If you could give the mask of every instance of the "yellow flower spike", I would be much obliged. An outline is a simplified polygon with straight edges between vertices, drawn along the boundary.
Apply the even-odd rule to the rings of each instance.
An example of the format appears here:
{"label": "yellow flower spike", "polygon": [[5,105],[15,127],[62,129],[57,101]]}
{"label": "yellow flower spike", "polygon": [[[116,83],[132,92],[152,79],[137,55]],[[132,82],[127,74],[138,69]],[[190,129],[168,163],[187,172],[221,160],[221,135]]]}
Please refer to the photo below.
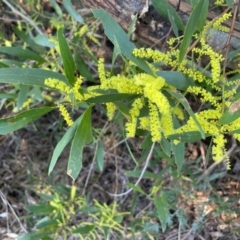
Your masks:
{"label": "yellow flower spike", "polygon": [[71,188],[70,199],[72,201],[73,201],[76,195],[77,188],[75,188],[77,187],[73,185]]}
{"label": "yellow flower spike", "polygon": [[226,164],[226,168],[227,170],[231,170],[231,167],[230,158],[228,155],[225,160]]}
{"label": "yellow flower spike", "polygon": [[88,25],[86,24],[82,26],[79,31],[77,35],[81,36],[80,37],[84,35],[88,30]]}
{"label": "yellow flower spike", "polygon": [[149,122],[149,118],[147,117],[142,117],[138,120],[140,120],[140,128],[146,130],[150,129],[149,128],[150,123]]}
{"label": "yellow flower spike", "polygon": [[154,102],[157,106],[160,112],[161,113],[165,114],[169,112],[171,108],[167,98],[159,91],[154,88],[154,87],[149,84],[150,85],[146,85],[146,87],[144,89],[144,96],[148,98],[151,102]]}
{"label": "yellow flower spike", "polygon": [[99,46],[101,46],[101,44],[98,39],[94,36],[92,32],[91,33],[87,33],[87,37],[93,42],[97,44]]}
{"label": "yellow flower spike", "polygon": [[72,91],[74,94],[76,100],[82,101],[84,98],[79,92],[79,90],[81,87],[81,85],[83,81],[83,77],[81,76],[79,76],[76,80],[74,85]]}
{"label": "yellow flower spike", "polygon": [[225,139],[223,134],[221,134],[217,135],[217,136],[213,138],[213,144],[214,144],[212,148],[212,152],[213,158],[215,161],[222,161],[225,154],[226,154],[225,143],[227,142],[226,139]]}
{"label": "yellow flower spike", "polygon": [[67,110],[63,104],[60,104],[59,106],[59,110],[61,114],[66,122],[68,126],[72,126],[74,122],[72,120],[70,116],[70,115]]}
{"label": "yellow flower spike", "polygon": [[141,110],[143,106],[142,100],[143,99],[139,98],[135,100],[134,101],[131,107],[130,112],[129,112],[131,117],[138,117],[140,113],[140,109]]}
{"label": "yellow flower spike", "polygon": [[102,58],[101,57],[98,61],[98,69],[99,77],[101,84],[104,83],[105,79],[106,81],[106,76],[104,64],[104,59]]}
{"label": "yellow flower spike", "polygon": [[225,32],[229,32],[230,29],[229,28],[222,25],[222,23],[226,21],[227,20],[232,17],[232,13],[230,12],[228,13],[223,14],[220,18],[218,18],[215,22],[214,20],[213,27],[214,29]]}
{"label": "yellow flower spike", "polygon": [[165,79],[161,77],[154,77],[148,74],[143,73],[141,74],[135,75],[134,80],[134,81],[137,85],[141,85],[145,86],[147,85],[151,85],[153,89],[160,90],[165,84]]}
{"label": "yellow flower spike", "polygon": [[158,110],[157,106],[154,103],[150,102],[149,103],[149,112],[150,128],[150,132],[152,137],[152,141],[154,142],[159,141],[161,140],[160,123],[159,117]]}
{"label": "yellow flower spike", "polygon": [[223,5],[225,2],[225,0],[216,0],[214,4],[217,5]]}
{"label": "yellow flower spike", "polygon": [[218,104],[216,97],[214,97],[211,93],[200,87],[194,86],[190,86],[189,88],[188,86],[187,92],[193,93],[197,95],[199,94],[203,95],[202,96],[201,100],[204,102],[209,102],[215,106]]}
{"label": "yellow flower spike", "polygon": [[127,137],[134,137],[136,132],[137,124],[137,119],[140,113],[141,108],[142,110],[143,104],[141,98],[137,98],[133,103],[129,112],[131,118],[130,122],[126,123],[126,132]]}
{"label": "yellow flower spike", "polygon": [[[220,133],[221,131],[219,130],[221,130],[217,124],[219,119],[222,113],[216,110],[211,109],[209,110],[205,110],[199,113],[196,113],[195,115],[197,119],[204,131],[204,132],[214,136],[215,135]],[[187,132],[190,131],[199,131],[199,130],[194,120],[190,117],[186,125],[183,126],[176,130],[176,132],[181,133]]]}
{"label": "yellow flower spike", "polygon": [[106,103],[107,111],[107,116],[109,120],[112,120],[113,119],[116,108],[117,107],[113,104],[115,103],[113,103],[109,102],[111,103]]}
{"label": "yellow flower spike", "polygon": [[240,142],[240,134],[233,134],[233,137]]}
{"label": "yellow flower spike", "polygon": [[176,106],[173,110],[173,112],[177,117],[179,120],[184,120],[184,114],[181,108],[177,107]]}
{"label": "yellow flower spike", "polygon": [[110,88],[115,89],[120,93],[140,94],[142,93],[142,87],[135,84],[133,80],[120,75],[119,75],[109,78],[108,80],[101,84],[101,88],[104,89],[108,89]]}
{"label": "yellow flower spike", "polygon": [[62,81],[58,80],[59,79],[47,78],[44,82],[46,86],[50,87],[55,88],[61,92],[69,94],[67,93],[71,93],[72,90],[71,89],[67,84]]}
{"label": "yellow flower spike", "polygon": [[134,137],[136,132],[137,122],[137,118],[135,117],[134,116],[131,120],[131,122],[127,122],[125,126],[126,132],[126,136],[129,138]]}
{"label": "yellow flower spike", "polygon": [[167,136],[173,134],[175,131],[174,130],[172,116],[170,111],[167,113],[162,115],[160,123],[162,127],[162,130],[165,136]]}

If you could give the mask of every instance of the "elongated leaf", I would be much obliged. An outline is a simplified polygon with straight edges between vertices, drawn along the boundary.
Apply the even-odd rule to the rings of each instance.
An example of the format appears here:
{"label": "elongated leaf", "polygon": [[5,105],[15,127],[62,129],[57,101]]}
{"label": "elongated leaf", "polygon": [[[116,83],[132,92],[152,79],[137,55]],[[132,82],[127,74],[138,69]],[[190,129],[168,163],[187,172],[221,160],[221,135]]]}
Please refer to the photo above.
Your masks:
{"label": "elongated leaf", "polygon": [[22,47],[2,47],[4,46],[0,47],[0,52],[10,55],[18,57],[29,60],[34,60],[39,62],[40,63],[46,62],[45,61],[45,59],[41,57],[41,56],[34,52],[30,50],[21,48]]}
{"label": "elongated leaf", "polygon": [[54,109],[53,107],[49,107],[45,106],[45,107],[31,109],[24,112],[18,114],[12,117],[1,119],[0,120],[0,135],[4,135],[12,132],[21,128],[25,126],[29,123],[34,121],[40,117],[41,116],[49,112]]}
{"label": "elongated leaf", "polygon": [[41,54],[45,53],[46,51],[47,50],[43,47],[35,43],[35,42],[32,37],[23,31],[21,30],[17,27],[13,27],[13,29],[16,34],[19,38],[23,40],[23,42],[27,43],[32,49],[33,50]]}
{"label": "elongated leaf", "polygon": [[2,66],[3,67],[14,67],[12,68],[16,67],[20,67],[18,68],[22,67],[23,63],[23,62],[10,59],[8,59],[4,58],[6,59],[2,59],[1,58],[0,63]]}
{"label": "elongated leaf", "polygon": [[166,17],[167,19],[170,15],[172,19],[175,23],[179,30],[184,30],[184,26],[181,19],[175,9],[165,0],[152,0],[152,3],[157,12],[161,15]]}
{"label": "elongated leaf", "polygon": [[165,154],[169,157],[171,156],[171,143],[167,140],[169,139],[163,138],[162,139],[160,143],[161,147]]}
{"label": "elongated leaf", "polygon": [[140,187],[135,185],[131,183],[127,183],[127,185],[135,191],[141,193],[141,194],[146,195],[146,194]]}
{"label": "elongated leaf", "polygon": [[49,227],[53,228],[54,226],[56,229],[59,224],[59,221],[58,223],[57,219],[50,219],[49,217],[45,217],[43,218],[37,222],[35,226],[39,229],[42,228]]}
{"label": "elongated leaf", "polygon": [[66,40],[64,36],[63,35],[63,29],[59,29],[58,32],[58,38],[61,55],[63,62],[65,74],[68,81],[69,85],[73,86],[75,82],[75,76],[74,76],[76,68],[75,65],[70,49]]}
{"label": "elongated leaf", "polygon": [[[133,171],[129,171],[125,172],[126,176],[131,177],[138,177],[139,179],[140,174],[141,176],[142,170],[135,170]],[[145,171],[143,175],[143,178],[149,178],[158,179],[159,177],[159,175],[157,174],[152,173],[147,171]]]}
{"label": "elongated leaf", "polygon": [[168,84],[173,86],[177,88],[176,89],[185,91],[189,86],[193,86],[194,84],[194,80],[185,76],[185,75],[180,72],[174,71],[160,71],[156,73],[158,74],[156,75],[163,77]]}
{"label": "elongated leaf", "polygon": [[24,234],[20,236],[19,236],[18,240],[30,240],[34,238],[35,237],[35,233],[27,233],[25,234]]}
{"label": "elongated leaf", "polygon": [[31,205],[25,206],[25,209],[35,214],[36,215],[42,215],[49,214],[53,212],[55,208],[53,206],[46,204],[40,204],[36,205]]}
{"label": "elongated leaf", "polygon": [[[195,142],[201,140],[202,138],[201,133],[196,131],[190,131],[192,132],[187,132],[176,134],[168,135],[168,138],[172,140],[178,140],[185,143]],[[207,134],[206,137],[208,136]]]}
{"label": "elongated leaf", "polygon": [[140,147],[140,149],[150,149],[153,142],[152,143],[152,139],[151,134],[148,134],[144,139],[141,144]]}
{"label": "elongated leaf", "polygon": [[114,47],[112,59],[112,70],[114,68],[114,64],[117,58],[117,55],[118,57],[121,53],[121,49],[115,36],[114,39]]}
{"label": "elongated leaf", "polygon": [[72,233],[76,233],[85,234],[91,232],[95,227],[95,225],[86,225],[88,226],[79,227],[73,230]]}
{"label": "elongated leaf", "polygon": [[6,62],[4,63],[1,59],[0,62],[0,68],[7,68],[9,66]]}
{"label": "elongated leaf", "polygon": [[59,16],[62,17],[63,15],[62,11],[60,7],[57,3],[56,0],[49,0],[54,9]]}
{"label": "elongated leaf", "polygon": [[96,160],[98,167],[101,172],[103,171],[104,163],[104,149],[102,140],[99,140],[97,143],[97,147]]}
{"label": "elongated leaf", "polygon": [[4,93],[0,92],[0,99],[15,99],[17,96],[17,94]]}
{"label": "elongated leaf", "polygon": [[179,173],[181,172],[184,162],[185,146],[186,145],[182,142],[177,143],[179,144],[174,144],[173,142],[172,147],[172,151],[174,155],[175,159],[175,162],[177,166],[178,172]]}
{"label": "elongated leaf", "polygon": [[[198,22],[197,25],[197,29],[200,33],[201,32],[206,24],[206,21],[208,14],[209,0],[204,0],[203,3],[203,7],[202,5],[201,11],[200,13],[201,17]],[[199,0],[195,1],[197,2]]]}
{"label": "elongated leaf", "polygon": [[174,33],[176,37],[179,37],[178,28],[174,18],[169,11],[168,9],[168,18],[170,22]]}
{"label": "elongated leaf", "polygon": [[76,132],[71,146],[70,155],[68,163],[68,167],[67,174],[75,180],[81,170],[82,166],[82,153],[83,149],[86,145],[87,144],[92,141],[93,137],[92,134],[91,115],[91,111],[92,107],[90,106],[85,112]]}
{"label": "elongated leaf", "polygon": [[121,101],[117,102],[114,102],[114,103],[117,108],[124,116],[124,117],[130,121],[131,117],[129,113],[129,109],[130,110],[128,106],[124,103]]}
{"label": "elongated leaf", "polygon": [[29,85],[34,85],[38,86],[45,87],[44,82],[46,78],[53,78],[66,82],[66,79],[64,75],[54,72],[46,70],[37,69],[17,68],[3,68],[5,69],[0,69],[0,83],[22,84]]}
{"label": "elongated leaf", "polygon": [[[200,21],[202,25],[203,20],[205,23],[206,18],[206,15],[203,15],[202,17],[201,13],[203,13],[208,6],[208,0],[199,0],[195,7],[194,8],[189,18],[185,29],[184,34],[183,40],[180,46],[179,58],[179,62],[181,62],[183,59],[189,46],[193,35],[197,28],[200,28],[199,24],[199,20]],[[204,18],[205,16],[205,19],[202,18]]]}
{"label": "elongated leaf", "polygon": [[84,24],[84,20],[83,19],[79,14],[74,8],[70,0],[63,0],[63,4],[66,9],[71,16],[78,22],[82,24]]}
{"label": "elongated leaf", "polygon": [[88,80],[92,82],[95,82],[95,80],[92,75],[88,68],[88,67],[85,63],[83,58],[81,56],[79,52],[75,52],[74,56],[76,67],[80,74],[80,75],[84,77]]}
{"label": "elongated leaf", "polygon": [[79,124],[82,120],[83,116],[83,113],[74,123],[67,131],[62,138],[58,143],[54,150],[50,163],[48,173],[49,174],[51,173],[60,155],[69,142],[70,142],[74,135]]}
{"label": "elongated leaf", "polygon": [[[40,231],[39,233],[39,231],[37,232],[27,233],[22,235],[17,239],[20,240],[31,240],[35,239],[33,240],[37,239],[52,240],[52,238],[48,235],[51,234],[47,231],[43,231],[45,232]],[[53,232],[50,233],[53,234]]]}
{"label": "elongated leaf", "polygon": [[181,103],[188,113],[193,119],[196,124],[197,125],[203,139],[205,139],[205,134],[202,128],[200,123],[198,121],[195,115],[191,109],[185,97],[181,94],[170,90],[165,90],[169,93]]}
{"label": "elongated leaf", "polygon": [[[219,120],[219,124],[223,125],[224,124],[229,124],[234,121],[240,117],[240,111],[239,109],[234,112],[231,112],[231,106],[230,109],[226,110],[222,116]],[[237,104],[238,104],[239,106],[240,100],[237,100],[236,103]],[[233,104],[235,103],[233,103],[232,106],[234,106]]]}
{"label": "elongated leaf", "polygon": [[27,100],[27,98],[29,90],[29,86],[27,85],[22,85],[18,94],[17,104],[17,108],[19,111],[25,101]]}
{"label": "elongated leaf", "polygon": [[232,134],[240,134],[240,127],[239,129],[237,129],[229,132]]}
{"label": "elongated leaf", "polygon": [[169,214],[169,212],[168,203],[166,198],[163,191],[162,193],[161,191],[161,197],[156,196],[155,198],[154,196],[154,202],[156,206],[157,210],[157,215],[161,223],[162,231],[162,232],[166,232],[165,231],[167,227],[167,224],[170,212]]}
{"label": "elongated leaf", "polygon": [[86,100],[86,102],[91,103],[99,103],[116,102],[122,100],[132,100],[139,96],[136,94],[129,94],[121,93],[117,93],[115,94],[107,94],[90,98]]}
{"label": "elongated leaf", "polygon": [[104,10],[100,9],[101,10],[97,9],[98,10],[92,10],[95,17],[101,20],[102,23],[104,28],[105,33],[110,40],[113,44],[117,41],[123,55],[133,62],[139,67],[149,74],[152,74],[152,70],[149,67],[144,60],[137,58],[133,56],[132,51],[136,48],[134,44],[130,41],[128,36],[125,32],[119,25],[111,16],[111,15]]}
{"label": "elongated leaf", "polygon": [[56,44],[50,41],[48,37],[46,35],[42,35],[38,34],[34,39],[34,42],[39,45],[45,47],[53,48],[56,47]]}

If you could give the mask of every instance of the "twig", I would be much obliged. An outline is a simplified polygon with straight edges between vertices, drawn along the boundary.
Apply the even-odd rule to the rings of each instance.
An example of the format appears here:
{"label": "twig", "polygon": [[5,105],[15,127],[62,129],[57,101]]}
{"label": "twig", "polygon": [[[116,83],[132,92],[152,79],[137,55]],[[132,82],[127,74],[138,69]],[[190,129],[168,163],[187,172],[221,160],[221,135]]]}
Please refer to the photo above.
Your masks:
{"label": "twig", "polygon": [[2,0],[12,11],[28,22],[29,22],[29,24],[33,26],[40,35],[45,35],[42,30],[38,27],[32,19],[26,15],[24,15],[16,9],[6,0]]}
{"label": "twig", "polygon": [[6,208],[9,207],[13,215],[14,215],[18,222],[21,228],[21,230],[25,232],[26,234],[27,232],[27,231],[21,222],[19,218],[15,212],[13,208],[6,198],[2,191],[0,189],[0,197],[5,205],[6,205]]}
{"label": "twig", "polygon": [[[151,147],[150,151],[147,157],[146,162],[140,176],[139,177],[137,181],[134,185],[137,186],[141,180],[145,172],[151,158],[155,144],[154,142]],[[132,191],[134,189],[130,188],[129,190],[123,193],[119,194],[113,194],[109,192],[106,192],[111,196],[116,197],[120,197],[126,195]]]}
{"label": "twig", "polygon": [[227,59],[229,54],[230,44],[231,39],[233,34],[234,29],[234,25],[236,21],[238,10],[239,0],[234,0],[234,6],[235,6],[233,18],[231,25],[230,31],[228,37],[228,38],[225,44],[226,48],[225,58],[223,66],[223,75],[225,78],[226,73],[225,70],[226,72]]}
{"label": "twig", "polygon": [[[97,155],[97,150],[96,148],[94,155],[90,168],[88,173],[87,178],[85,182],[83,192],[82,190],[82,195],[84,195],[86,190],[86,188],[88,184],[92,171],[93,167],[94,166]],[[101,131],[96,141],[98,145],[98,143],[101,136],[102,136],[105,129],[108,123],[108,121],[107,121]]]}
{"label": "twig", "polygon": [[231,156],[230,155],[236,147],[237,146],[236,141],[237,140],[233,139],[233,143],[232,146],[225,155],[224,155],[222,160],[217,162],[214,162],[204,173],[202,177],[202,178],[199,179],[198,183],[200,180],[200,179],[204,179],[208,176],[209,176],[211,172],[212,172],[214,168],[225,160],[227,156]]}

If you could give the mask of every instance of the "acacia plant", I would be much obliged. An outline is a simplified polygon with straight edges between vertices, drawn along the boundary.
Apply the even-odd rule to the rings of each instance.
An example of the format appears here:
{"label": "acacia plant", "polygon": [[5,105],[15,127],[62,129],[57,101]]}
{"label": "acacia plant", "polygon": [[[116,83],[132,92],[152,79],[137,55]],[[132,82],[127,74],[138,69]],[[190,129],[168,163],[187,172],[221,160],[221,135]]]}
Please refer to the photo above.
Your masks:
{"label": "acacia plant", "polygon": [[[150,48],[136,48],[124,31],[105,10],[93,10],[94,16],[102,22],[106,35],[114,45],[113,66],[117,56],[121,57],[123,61],[123,67],[121,73],[115,75],[113,70],[109,71],[105,69],[104,59],[98,59],[99,84],[88,87],[83,86],[83,76],[75,77],[76,63],[71,52],[72,44],[70,48],[63,34],[63,29],[59,27],[55,50],[61,55],[63,66],[64,74],[52,71],[41,69],[41,64],[35,66],[38,68],[0,68],[0,82],[4,83],[19,84],[23,86],[33,86],[41,91],[48,89],[61,93],[62,97],[55,101],[36,108],[26,98],[28,109],[20,112],[11,117],[0,119],[0,133],[4,135],[21,128],[45,114],[57,108],[60,112],[68,127],[66,132],[55,148],[51,160],[49,168],[50,175],[60,155],[69,142],[71,142],[67,173],[74,180],[81,174],[82,164],[82,155],[85,145],[94,142],[97,149],[100,145],[96,143],[100,139],[94,136],[91,121],[92,108],[96,104],[105,104],[107,111],[107,117],[111,122],[118,113],[122,122],[124,135],[128,138],[142,137],[143,141],[141,145],[144,154],[148,155],[146,163],[139,178],[140,181],[149,162],[154,149],[158,148],[165,156],[174,160],[178,173],[181,174],[184,162],[185,143],[199,141],[208,137],[212,138],[211,148],[213,161],[220,162],[226,159],[226,166],[229,167],[229,160],[226,147],[226,135],[232,135],[236,140],[240,140],[239,83],[239,68],[232,72],[230,76],[226,73],[226,64],[230,57],[217,51],[207,43],[214,31],[230,31],[221,24],[232,16],[231,11],[226,11],[217,18],[205,23],[208,9],[208,1],[204,0],[193,4],[193,10],[185,27],[180,18],[170,19],[175,29],[182,29],[184,34],[180,37],[175,30],[177,36],[168,40],[168,50],[164,52]],[[166,198],[161,190],[161,186],[155,186],[149,196],[156,205],[156,210],[163,232],[169,222]],[[192,95],[201,102],[201,108],[192,110],[186,96]],[[77,119],[73,119],[72,112],[81,108],[85,110]],[[179,16],[170,5],[166,5],[166,16],[169,10],[174,16]],[[209,63],[202,67],[201,63],[203,58],[209,59]],[[98,167],[103,170],[103,161],[98,159]],[[152,1],[157,10],[160,7],[158,1]],[[83,27],[79,35],[85,34],[86,27]],[[138,182],[131,186],[136,190]],[[89,232],[95,227],[91,225]],[[41,57],[38,61],[45,61]],[[23,109],[26,105],[22,104]]]}

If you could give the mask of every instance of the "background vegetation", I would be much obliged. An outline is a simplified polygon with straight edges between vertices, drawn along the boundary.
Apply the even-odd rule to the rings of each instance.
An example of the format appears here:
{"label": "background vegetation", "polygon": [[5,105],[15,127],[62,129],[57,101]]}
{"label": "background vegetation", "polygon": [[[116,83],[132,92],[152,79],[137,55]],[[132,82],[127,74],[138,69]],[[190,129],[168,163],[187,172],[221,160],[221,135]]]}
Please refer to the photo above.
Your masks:
{"label": "background vegetation", "polygon": [[[2,15],[0,38],[0,150],[0,187],[0,236],[4,239],[109,239],[239,239],[239,161],[238,157],[239,121],[239,49],[230,49],[231,34],[221,49],[210,45],[209,40],[216,31],[229,33],[237,17],[237,5],[232,1],[210,3],[207,1],[190,1],[192,10],[187,22],[183,23],[177,11],[165,1],[151,1],[156,10],[170,20],[174,37],[166,39],[167,51],[130,41],[130,37],[138,20],[133,18],[132,26],[127,34],[107,12],[101,9],[90,11],[78,1],[11,1],[3,0],[0,4]],[[206,21],[208,10],[213,7],[220,15],[211,21]],[[233,22],[228,29],[224,24],[227,19]]]}

